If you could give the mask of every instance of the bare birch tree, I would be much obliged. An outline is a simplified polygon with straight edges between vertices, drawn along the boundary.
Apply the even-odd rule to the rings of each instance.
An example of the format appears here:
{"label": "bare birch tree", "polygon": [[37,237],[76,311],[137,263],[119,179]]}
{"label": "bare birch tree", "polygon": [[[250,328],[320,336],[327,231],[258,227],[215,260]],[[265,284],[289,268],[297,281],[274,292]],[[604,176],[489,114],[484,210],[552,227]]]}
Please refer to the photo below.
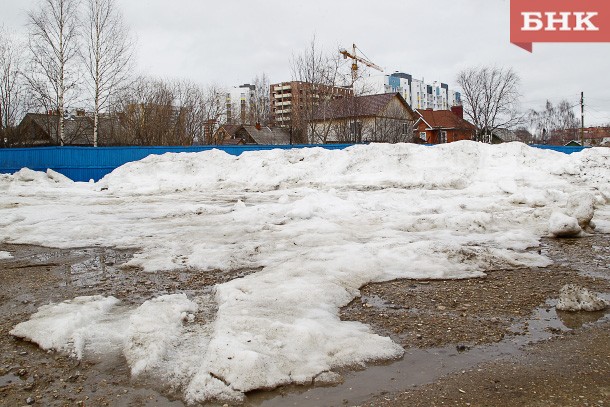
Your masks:
{"label": "bare birch tree", "polygon": [[578,128],[580,124],[574,112],[574,107],[566,100],[562,100],[556,106],[547,100],[544,110],[537,111],[533,109],[529,112],[530,125],[534,128],[535,133],[540,142],[544,144],[558,144],[562,145],[568,142],[578,138]]}
{"label": "bare birch tree", "polygon": [[15,134],[15,129],[20,119],[25,113],[27,105],[27,95],[22,72],[24,60],[24,56],[20,42],[2,27],[0,27],[0,145],[6,146],[10,144]]}
{"label": "bare birch tree", "polygon": [[32,61],[32,69],[27,77],[32,90],[37,96],[40,104],[57,112],[59,119],[57,132],[60,144],[64,146],[64,115],[68,93],[76,87],[78,79],[77,59],[78,53],[78,0],[40,0],[39,9],[28,12],[29,32],[29,45]]}
{"label": "bare birch tree", "polygon": [[483,67],[479,68],[470,68],[460,72],[457,79],[458,84],[462,88],[465,112],[468,117],[477,128],[479,141],[485,141],[490,142],[492,133],[498,128],[512,128],[522,123],[524,119],[518,108],[520,77],[510,68],[506,69],[494,67]]}
{"label": "bare birch tree", "polygon": [[83,54],[84,63],[86,67],[87,85],[93,97],[93,145],[98,146],[99,130],[99,117],[101,112],[107,108],[113,94],[118,91],[119,87],[124,84],[129,74],[133,52],[132,42],[128,34],[128,30],[123,22],[122,16],[117,8],[114,0],[85,0],[86,7],[84,25],[86,48]]}

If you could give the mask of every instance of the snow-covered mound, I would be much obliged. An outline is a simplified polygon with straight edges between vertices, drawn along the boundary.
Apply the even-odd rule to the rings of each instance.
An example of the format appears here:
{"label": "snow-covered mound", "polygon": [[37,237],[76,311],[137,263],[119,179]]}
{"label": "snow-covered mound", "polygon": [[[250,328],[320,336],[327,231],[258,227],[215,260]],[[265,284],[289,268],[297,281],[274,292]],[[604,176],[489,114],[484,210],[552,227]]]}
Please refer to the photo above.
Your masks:
{"label": "snow-covered mound", "polygon": [[554,212],[551,216],[549,220],[549,229],[551,234],[556,237],[574,237],[580,235],[582,231],[582,229],[577,219],[559,212]]}
{"label": "snow-covered mound", "polygon": [[[75,183],[41,174],[23,173],[0,178],[0,242],[37,244],[58,247],[108,246],[138,250],[129,264],[151,273],[175,269],[199,274],[238,269],[262,270],[215,287],[214,292],[189,298],[159,297],[130,310],[120,305],[98,308],[112,299],[79,299],[47,308],[14,329],[14,334],[47,346],[85,356],[89,352],[123,351],[134,374],[152,376],[184,391],[187,401],[238,399],[247,391],[290,383],[305,383],[338,367],[401,356],[403,350],[391,340],[374,334],[366,325],[339,320],[338,310],[359,295],[359,288],[366,283],[401,278],[467,278],[481,276],[490,269],[548,265],[550,261],[535,250],[541,236],[548,236],[551,216],[555,212],[571,217],[579,228],[589,228],[592,218],[601,230],[608,230],[610,193],[610,149],[597,148],[570,155],[527,147],[516,142],[495,147],[466,141],[434,147],[378,144],[331,151],[318,148],[249,152],[237,157],[218,151],[157,155],[120,167],[96,184]],[[102,312],[98,318],[77,319],[92,312]],[[202,321],[201,315],[213,314],[215,319]],[[66,325],[72,315],[76,317],[73,327]]]}
{"label": "snow-covered mound", "polygon": [[601,298],[597,295],[588,291],[586,288],[570,284],[568,284],[561,288],[560,295],[556,309],[563,311],[600,311],[605,309],[608,304]]}

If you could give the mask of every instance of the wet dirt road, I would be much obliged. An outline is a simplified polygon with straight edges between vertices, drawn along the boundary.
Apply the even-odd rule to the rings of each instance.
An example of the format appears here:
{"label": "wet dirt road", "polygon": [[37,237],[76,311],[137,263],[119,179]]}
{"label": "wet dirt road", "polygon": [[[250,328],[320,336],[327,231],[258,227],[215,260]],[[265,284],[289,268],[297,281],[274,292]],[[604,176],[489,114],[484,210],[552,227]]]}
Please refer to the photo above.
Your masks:
{"label": "wet dirt road", "polygon": [[[498,270],[481,279],[441,281],[400,280],[362,287],[362,295],[341,310],[341,319],[366,322],[379,334],[390,336],[407,350],[402,360],[371,366],[361,371],[339,371],[344,381],[332,386],[290,386],[274,390],[249,393],[246,406],[302,406],[381,405],[386,406],[469,405],[473,406],[514,405],[551,406],[610,405],[610,321],[608,312],[574,313],[556,312],[554,307],[560,287],[568,283],[581,285],[610,299],[610,235],[595,235],[579,239],[543,240],[542,251],[556,262],[546,269]],[[85,295],[112,295],[129,304],[139,304],[158,295],[182,292],[192,295],[208,290],[216,284],[256,270],[211,274],[176,272],[151,274],[120,267],[133,253],[100,248],[61,250],[19,245],[0,245],[0,251],[8,251],[14,257],[0,260],[1,289],[0,297],[0,405],[21,406],[30,403],[47,406],[184,406],[183,402],[174,395],[161,393],[157,384],[131,381],[125,360],[84,360],[80,362],[58,353],[48,352],[8,334],[14,325],[27,319],[42,305]]]}

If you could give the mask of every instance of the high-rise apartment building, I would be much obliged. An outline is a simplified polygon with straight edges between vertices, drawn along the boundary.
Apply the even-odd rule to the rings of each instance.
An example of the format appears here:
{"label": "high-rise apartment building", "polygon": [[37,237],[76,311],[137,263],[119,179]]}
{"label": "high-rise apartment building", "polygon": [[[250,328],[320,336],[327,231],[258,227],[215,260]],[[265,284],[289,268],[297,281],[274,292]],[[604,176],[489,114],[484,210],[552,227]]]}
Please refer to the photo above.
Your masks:
{"label": "high-rise apartment building", "polygon": [[435,82],[428,84],[421,80],[415,78],[410,74],[396,72],[389,75],[381,75],[364,78],[363,82],[360,86],[359,93],[364,94],[392,93],[396,92],[400,93],[413,109],[422,109],[447,110],[456,105],[461,105],[461,96],[459,92],[451,91],[446,83]]}
{"label": "high-rise apartment building", "polygon": [[231,124],[253,124],[254,114],[252,107],[254,103],[256,85],[244,84],[238,87],[234,87],[229,90],[226,95],[226,123]]}

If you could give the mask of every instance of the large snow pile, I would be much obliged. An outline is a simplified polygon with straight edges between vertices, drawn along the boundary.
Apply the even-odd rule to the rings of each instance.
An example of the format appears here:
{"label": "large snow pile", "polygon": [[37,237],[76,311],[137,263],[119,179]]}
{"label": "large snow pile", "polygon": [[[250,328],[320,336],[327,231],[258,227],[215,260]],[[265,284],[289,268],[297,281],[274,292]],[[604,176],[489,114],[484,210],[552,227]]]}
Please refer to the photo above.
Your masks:
{"label": "large snow pile", "polygon": [[130,264],[151,273],[170,269],[202,274],[241,269],[262,270],[217,286],[213,292],[193,297],[159,296],[132,310],[110,298],[85,297],[46,307],[12,332],[46,347],[66,350],[78,356],[93,352],[124,352],[134,375],[149,375],[184,391],[186,400],[239,399],[246,391],[292,383],[310,383],[313,378],[327,376],[332,369],[400,356],[403,350],[390,339],[376,335],[364,324],[339,320],[338,309],[351,301],[365,283],[400,278],[466,278],[482,276],[485,271],[510,267],[549,265],[549,260],[529,248],[538,246],[540,236],[548,236],[551,214],[562,213],[587,227],[593,216],[599,230],[608,230],[610,191],[610,149],[590,149],[572,156],[513,143],[494,147],[467,141],[434,147],[411,145],[371,145],[331,151],[318,148],[244,153],[237,158],[219,151],[154,156],[120,167],[96,184],[74,183],[55,175],[23,171],[12,176],[0,176],[0,241],[61,247],[108,246],[138,249]]}

